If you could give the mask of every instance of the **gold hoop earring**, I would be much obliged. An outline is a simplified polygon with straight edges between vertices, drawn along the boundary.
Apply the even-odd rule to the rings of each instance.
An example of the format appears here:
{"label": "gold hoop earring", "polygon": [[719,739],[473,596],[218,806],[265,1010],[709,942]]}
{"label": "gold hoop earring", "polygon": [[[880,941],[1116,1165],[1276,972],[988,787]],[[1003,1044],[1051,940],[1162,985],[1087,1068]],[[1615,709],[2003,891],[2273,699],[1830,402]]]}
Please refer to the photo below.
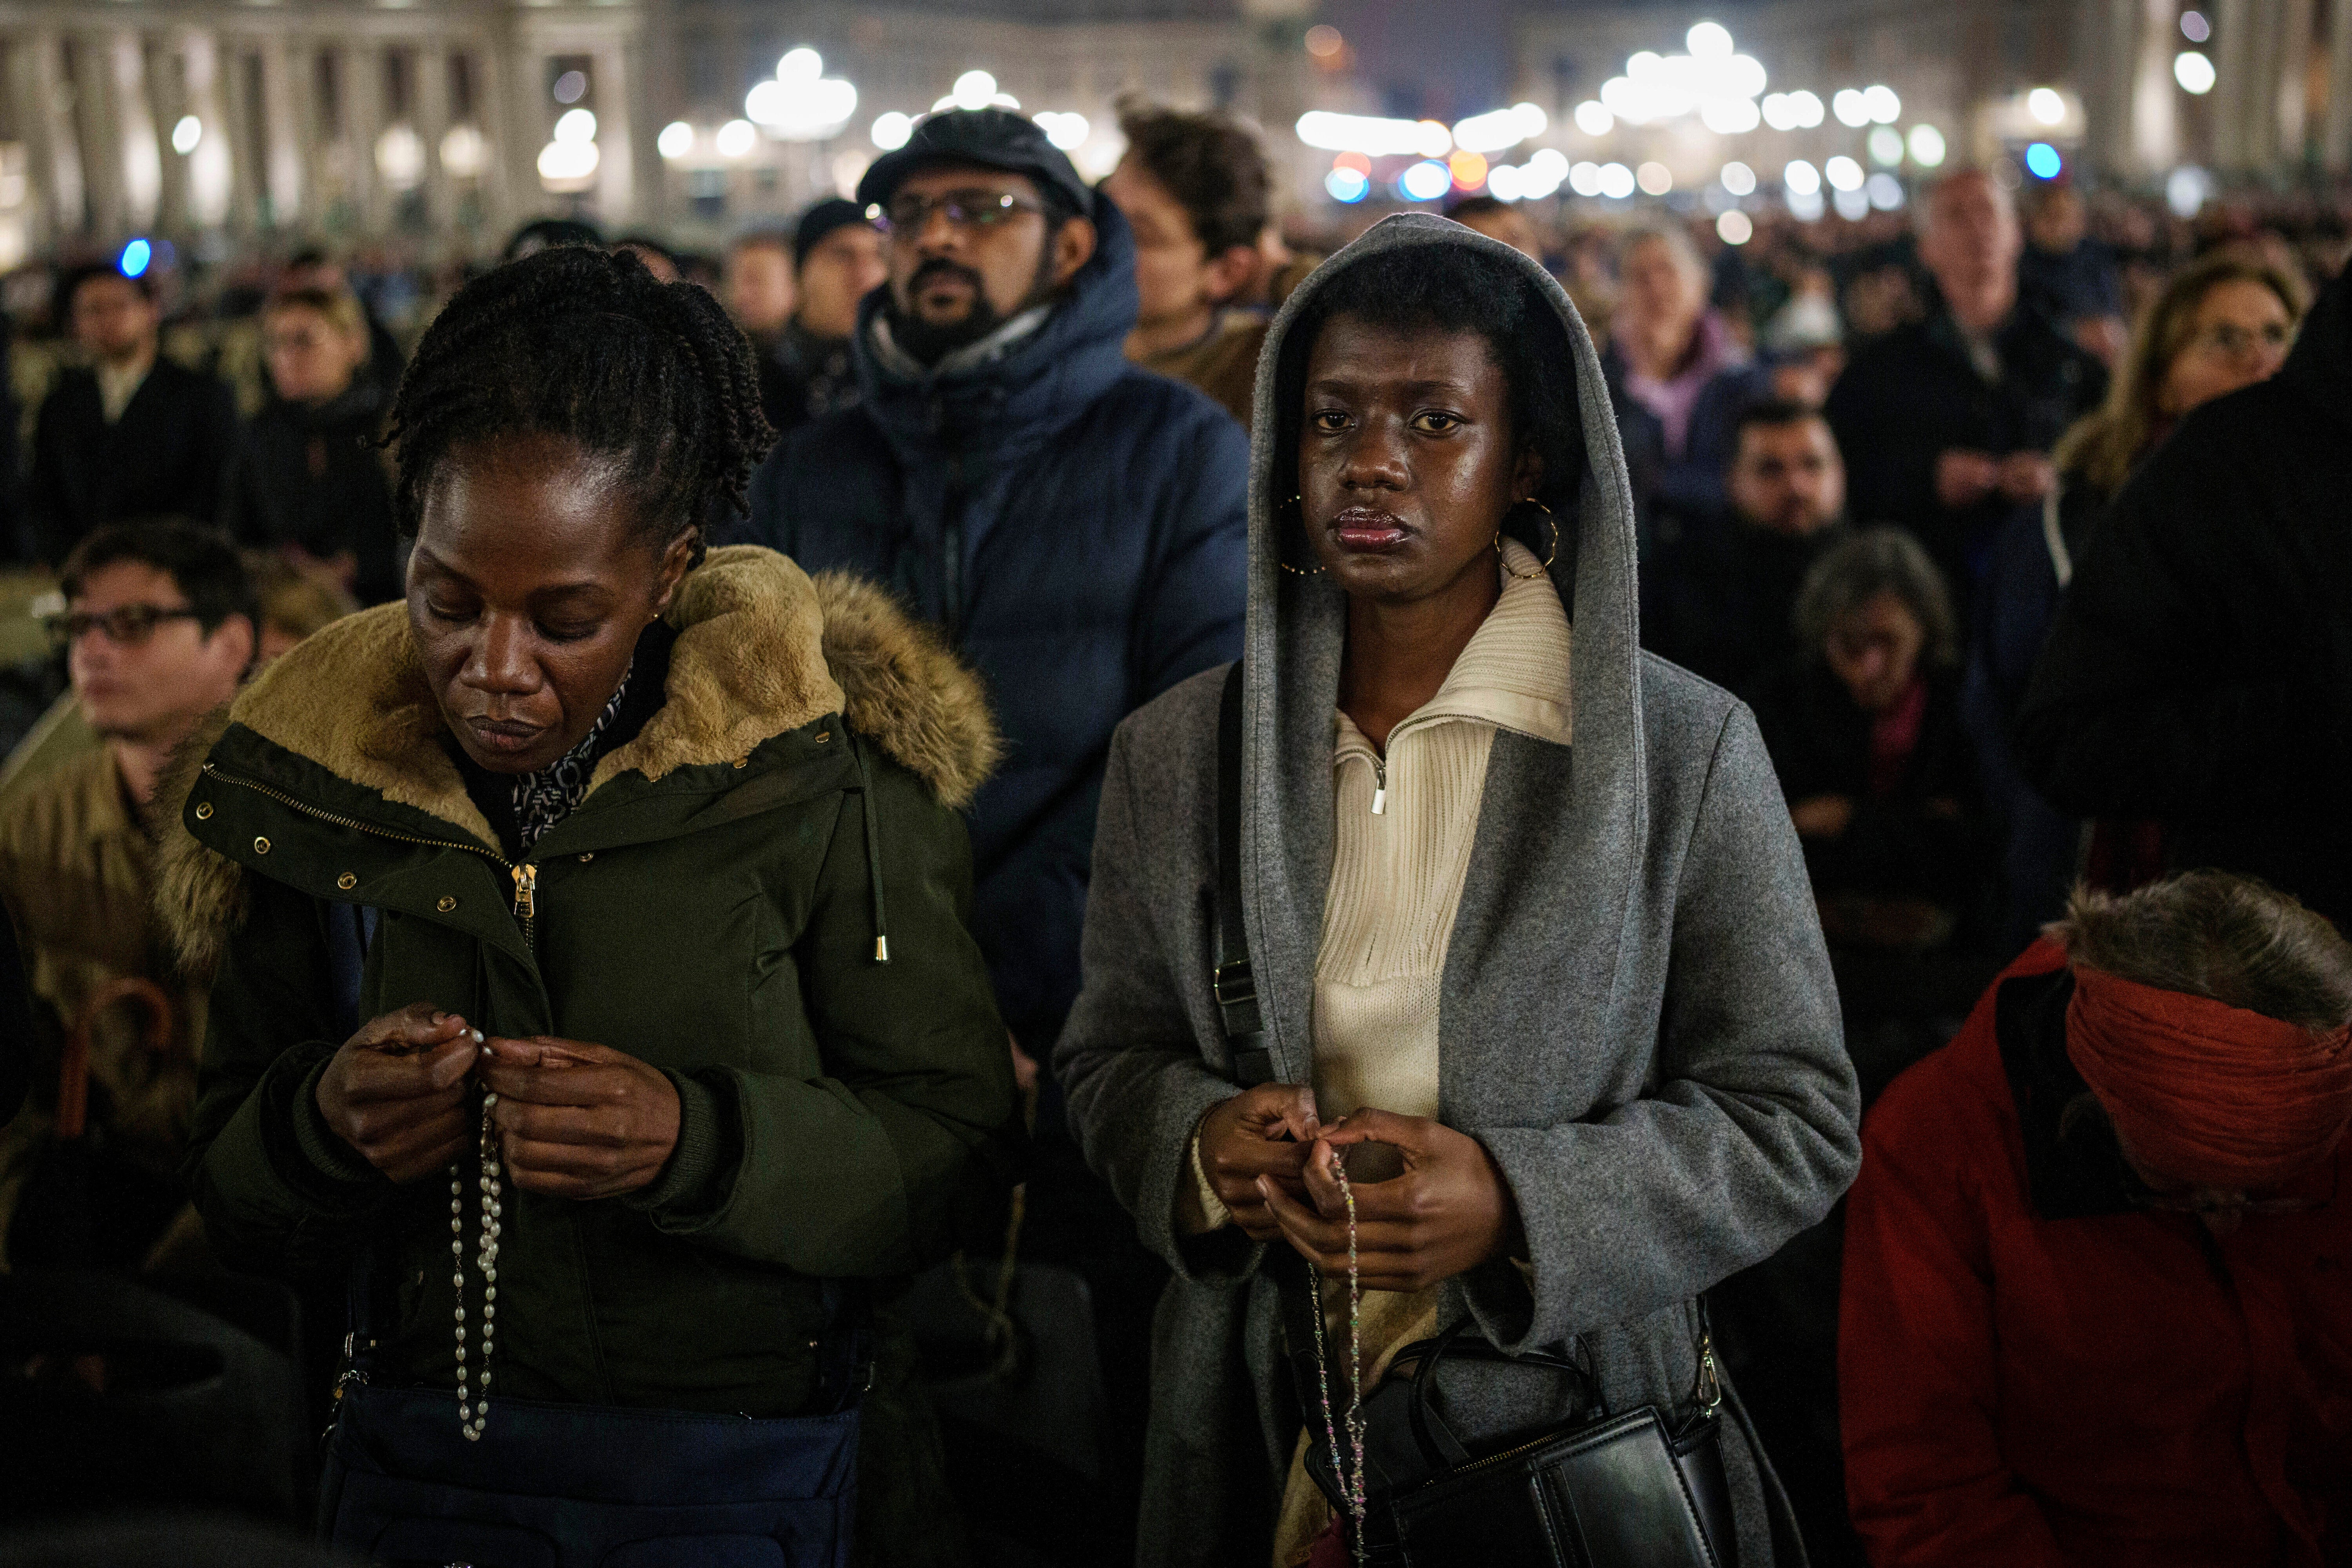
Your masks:
{"label": "gold hoop earring", "polygon": [[[1277,563],[1283,571],[1305,577],[1309,577],[1321,574],[1324,569],[1319,565],[1311,569],[1301,569],[1277,559]],[[1294,493],[1286,504],[1294,508],[1299,508],[1302,503],[1302,497]]]}
{"label": "gold hoop earring", "polygon": [[[1560,530],[1550,508],[1532,496],[1517,504],[1531,505],[1541,510],[1550,526],[1552,535],[1550,550],[1538,570],[1530,573],[1520,573],[1512,569],[1505,557],[1504,572],[1516,580],[1529,581],[1547,575],[1557,555],[1560,541]],[[1504,536],[1499,526],[1494,539],[1494,548],[1499,558],[1503,557],[1501,546]]]}

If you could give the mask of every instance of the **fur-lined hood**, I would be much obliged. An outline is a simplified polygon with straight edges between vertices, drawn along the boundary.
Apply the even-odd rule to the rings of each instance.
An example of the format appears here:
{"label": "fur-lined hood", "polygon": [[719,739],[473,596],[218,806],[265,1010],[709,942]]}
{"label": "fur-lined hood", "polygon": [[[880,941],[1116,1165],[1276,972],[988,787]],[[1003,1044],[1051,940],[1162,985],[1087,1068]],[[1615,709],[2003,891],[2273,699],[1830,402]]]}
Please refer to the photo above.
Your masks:
{"label": "fur-lined hood", "polygon": [[[667,618],[677,631],[664,704],[636,737],[599,761],[590,792],[632,771],[656,782],[679,768],[739,761],[762,742],[835,713],[924,782],[945,807],[964,807],[993,768],[1002,746],[980,682],[929,626],[914,619],[881,587],[844,573],[810,577],[788,558],[761,547],[716,549],[683,583]],[[499,841],[441,743],[442,718],[412,641],[405,605],[391,603],[344,618],[318,632],[272,664],[183,748],[159,795],[166,833],[160,853],[158,908],[189,972],[210,973],[244,906],[244,869],[189,834],[182,812],[213,747],[232,725],[494,850]]]}

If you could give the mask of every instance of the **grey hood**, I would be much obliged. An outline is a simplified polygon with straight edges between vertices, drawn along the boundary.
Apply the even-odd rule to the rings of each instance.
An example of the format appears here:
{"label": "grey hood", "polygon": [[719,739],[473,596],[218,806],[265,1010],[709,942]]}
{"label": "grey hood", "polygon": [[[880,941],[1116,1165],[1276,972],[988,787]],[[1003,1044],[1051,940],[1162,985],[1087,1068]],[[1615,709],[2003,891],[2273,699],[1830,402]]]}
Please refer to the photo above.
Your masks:
{"label": "grey hood", "polygon": [[[1576,756],[1568,812],[1580,887],[1590,889],[1579,950],[1613,962],[1643,863],[1647,824],[1633,511],[1628,474],[1598,352],[1572,301],[1553,277],[1519,252],[1454,221],[1419,213],[1385,218],[1313,272],[1292,295],[1271,326],[1257,372],[1250,486],[1244,721],[1243,867],[1248,933],[1272,1053],[1285,1080],[1307,1081],[1312,981],[1332,853],[1331,731],[1345,638],[1346,596],[1326,578],[1283,571],[1282,507],[1297,489],[1290,468],[1303,360],[1311,345],[1292,333],[1318,294],[1348,268],[1389,250],[1423,249],[1433,267],[1456,248],[1507,261],[1562,329],[1574,365],[1575,410],[1583,459],[1572,506],[1553,502],[1563,536],[1549,570],[1572,620],[1570,683]],[[1606,995],[1612,973],[1595,979]],[[1543,555],[1550,541],[1529,542]]]}

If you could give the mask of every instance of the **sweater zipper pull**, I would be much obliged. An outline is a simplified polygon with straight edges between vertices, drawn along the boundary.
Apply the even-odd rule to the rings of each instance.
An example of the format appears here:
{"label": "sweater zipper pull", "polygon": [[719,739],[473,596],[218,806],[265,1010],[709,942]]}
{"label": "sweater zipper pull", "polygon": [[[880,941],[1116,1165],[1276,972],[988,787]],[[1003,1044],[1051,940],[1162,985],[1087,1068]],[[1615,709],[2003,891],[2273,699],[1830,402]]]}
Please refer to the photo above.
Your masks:
{"label": "sweater zipper pull", "polygon": [[514,884],[513,910],[518,919],[528,921],[535,917],[535,889],[537,868],[534,864],[525,863],[513,867],[511,874]]}
{"label": "sweater zipper pull", "polygon": [[1377,755],[1373,758],[1376,775],[1376,787],[1371,805],[1371,815],[1384,815],[1386,774],[1384,760]]}

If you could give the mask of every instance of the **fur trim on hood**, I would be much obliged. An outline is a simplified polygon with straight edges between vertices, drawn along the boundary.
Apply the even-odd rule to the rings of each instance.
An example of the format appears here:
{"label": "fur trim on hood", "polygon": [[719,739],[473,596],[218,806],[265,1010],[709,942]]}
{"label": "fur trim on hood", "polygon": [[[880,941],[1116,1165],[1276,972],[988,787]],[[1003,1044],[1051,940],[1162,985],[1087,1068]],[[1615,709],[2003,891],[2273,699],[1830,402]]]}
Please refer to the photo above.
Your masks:
{"label": "fur trim on hood", "polygon": [[[788,558],[761,547],[716,549],[683,583],[667,618],[677,630],[664,704],[637,737],[599,761],[590,791],[631,770],[655,782],[679,768],[737,760],[765,740],[835,712],[927,784],[943,806],[967,805],[997,762],[1002,745],[980,681],[929,625],[914,618],[881,587],[842,572],[810,578]],[[498,842],[439,742],[443,721],[412,644],[405,605],[392,603],[346,617],[316,633],[274,663],[180,748],[157,795],[169,816],[159,854],[157,907],[190,974],[212,973],[245,907],[244,869],[191,837],[181,816],[205,759],[232,722],[393,802],[425,812],[488,848]]]}

